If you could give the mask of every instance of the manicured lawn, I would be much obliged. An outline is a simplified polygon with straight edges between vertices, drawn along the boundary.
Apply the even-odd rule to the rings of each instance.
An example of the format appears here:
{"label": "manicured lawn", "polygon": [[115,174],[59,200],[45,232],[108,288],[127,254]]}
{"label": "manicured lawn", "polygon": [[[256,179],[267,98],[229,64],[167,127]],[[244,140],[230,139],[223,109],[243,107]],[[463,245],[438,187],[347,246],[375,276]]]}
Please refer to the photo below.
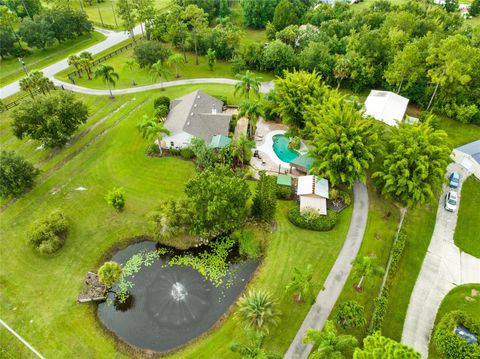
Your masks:
{"label": "manicured lawn", "polygon": [[[377,257],[376,264],[385,268],[388,260],[389,254],[399,220],[400,216],[399,209],[390,202],[384,199],[373,189],[374,187],[369,182],[369,209],[367,225],[365,233],[361,247],[359,251],[359,256],[367,256],[374,255]],[[364,306],[367,320],[367,327],[345,330],[339,328],[341,333],[346,333],[354,335],[361,341],[367,335],[368,327],[373,311],[373,300],[379,293],[382,277],[371,277],[366,279],[366,283],[362,292],[357,292],[354,287],[358,283],[359,279],[352,271],[332,312],[330,318],[332,319],[337,307],[344,302],[350,300],[354,300]]]}
{"label": "manicured lawn", "polygon": [[[105,39],[105,36],[97,32],[93,32],[91,36],[85,35],[73,40],[66,41],[60,44],[54,45],[43,50],[35,49],[31,50],[32,54],[24,58],[28,71],[43,68],[65,58],[71,54],[78,52],[95,44]],[[24,76],[24,72],[22,66],[16,57],[15,57],[0,61],[0,86],[3,86]]]}
{"label": "manicured lawn", "polygon": [[[443,300],[437,313],[435,321],[435,327],[444,315],[452,311],[457,310],[465,311],[467,313],[476,321],[480,321],[480,296],[472,297],[472,290],[480,291],[480,284],[469,284],[465,285],[462,285],[455,288],[448,293]],[[429,359],[440,359],[444,357],[435,350],[433,341],[431,341],[429,348]]]}
{"label": "manicured lawn", "polygon": [[435,224],[437,205],[438,204],[434,203],[428,206],[423,206],[412,210],[408,210],[405,217],[402,228],[406,234],[406,242],[403,254],[396,274],[390,286],[390,292],[388,305],[382,332],[384,335],[399,341],[402,335],[403,325],[408,307],[410,297],[420,270],[429,245]]}
{"label": "manicured lawn", "polygon": [[[192,53],[187,53],[187,63],[179,65],[179,72],[180,76],[178,80],[193,78],[211,78],[215,77],[222,78],[235,78],[235,74],[232,73],[230,63],[225,61],[218,60],[213,71],[209,71],[206,56],[199,56],[199,65],[195,65],[195,55]],[[104,63],[114,67],[119,76],[119,80],[115,88],[125,88],[132,87],[131,70],[123,64],[129,59],[134,59],[133,49],[130,49],[125,52],[118,55],[108,60]],[[159,79],[154,77],[148,68],[141,69],[137,67],[134,71],[135,80],[138,86],[147,85],[160,82]],[[75,81],[77,85],[92,88],[105,89],[108,87],[99,79],[95,79],[89,80],[83,73],[83,78],[79,79],[75,77]],[[70,68],[67,70],[63,71],[55,76],[59,79],[68,82],[70,82],[67,76],[74,68]],[[170,70],[171,74],[167,79],[167,81],[177,80],[175,76],[175,68],[171,66]],[[262,80],[267,81],[273,79],[273,75],[264,73],[261,73]]]}
{"label": "manicured lawn", "polygon": [[[160,202],[166,199],[182,197],[185,182],[195,174],[193,163],[175,158],[148,158],[143,154],[149,142],[142,139],[135,127],[143,113],[152,113],[152,101],[162,92],[156,91],[126,96],[119,96],[113,101],[103,98],[84,97],[92,112],[91,124],[120,105],[127,103],[107,120],[87,134],[91,140],[109,125],[114,126],[57,169],[46,179],[0,214],[0,226],[2,235],[0,277],[1,284],[0,317],[8,323],[47,358],[125,358],[113,338],[107,335],[96,319],[94,305],[78,305],[75,298],[83,288],[83,277],[88,270],[96,270],[106,252],[119,241],[146,233],[146,214]],[[308,310],[308,305],[295,305],[289,296],[283,294],[295,266],[302,268],[307,263],[314,264],[315,292],[320,289],[343,243],[350,222],[351,208],[344,211],[336,228],[332,232],[320,233],[297,229],[288,222],[286,214],[293,202],[280,202],[277,217],[277,230],[271,234],[265,233],[266,257],[251,286],[269,290],[278,298],[283,315],[281,325],[273,330],[266,343],[268,349],[281,353],[285,351]],[[66,245],[58,254],[51,257],[42,257],[34,253],[26,243],[26,232],[32,222],[59,207],[71,221]],[[242,339],[242,333],[233,319],[228,319],[224,324],[191,346],[172,356],[196,358],[236,358],[228,349],[232,342]],[[199,88],[213,95],[228,95],[230,101],[234,102],[232,86],[209,85],[205,86],[184,86],[166,89],[162,94],[175,98]],[[107,205],[104,199],[106,192],[116,186],[125,187],[128,204],[122,213],[117,213]],[[48,159],[49,151],[28,156],[34,162],[45,161],[40,168],[52,169],[59,158],[66,158],[80,142],[74,144]],[[0,141],[9,143],[10,148],[19,148],[27,157],[36,144],[23,142],[12,143],[7,130]],[[7,336],[0,336],[0,347],[6,347],[13,339]],[[87,191],[77,191],[77,187],[86,187]],[[3,113],[0,117],[2,123],[7,121]]]}
{"label": "manicured lawn", "polygon": [[479,237],[480,229],[480,182],[471,174],[463,184],[462,189],[460,206],[458,214],[458,219],[455,231],[454,238],[455,243],[461,250],[474,256],[480,259],[480,241]]}
{"label": "manicured lawn", "polygon": [[444,117],[439,117],[439,128],[447,132],[450,142],[454,148],[462,145],[476,140],[480,138],[480,126],[471,124],[464,124],[458,121]]}

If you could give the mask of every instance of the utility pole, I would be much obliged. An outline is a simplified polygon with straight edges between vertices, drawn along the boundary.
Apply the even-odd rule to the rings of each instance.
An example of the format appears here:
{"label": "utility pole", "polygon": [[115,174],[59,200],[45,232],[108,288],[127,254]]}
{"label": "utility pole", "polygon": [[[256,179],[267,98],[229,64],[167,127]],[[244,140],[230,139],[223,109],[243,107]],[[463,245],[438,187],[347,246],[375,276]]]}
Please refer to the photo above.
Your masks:
{"label": "utility pole", "polygon": [[21,64],[24,71],[26,75],[28,75],[28,71],[27,70],[26,65],[22,57],[19,57],[17,58],[18,60]]}

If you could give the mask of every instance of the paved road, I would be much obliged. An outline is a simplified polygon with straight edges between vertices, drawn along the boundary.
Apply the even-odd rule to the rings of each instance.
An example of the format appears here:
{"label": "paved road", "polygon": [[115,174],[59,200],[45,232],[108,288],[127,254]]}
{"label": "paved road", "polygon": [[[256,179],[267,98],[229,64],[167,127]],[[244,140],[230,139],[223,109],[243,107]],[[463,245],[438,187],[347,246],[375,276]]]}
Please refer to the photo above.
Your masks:
{"label": "paved road", "polygon": [[[100,32],[106,36],[105,40],[88,48],[81,51],[88,51],[95,55],[96,54],[118,44],[119,43],[129,38],[126,32],[109,31],[104,29],[96,29],[96,31]],[[66,58],[55,63],[40,70],[47,77],[52,79],[53,75],[67,68],[68,68],[67,60]],[[0,99],[8,97],[12,95],[20,90],[19,85],[19,81],[16,81],[0,88]],[[139,24],[134,30],[135,35],[139,35],[141,31]],[[27,61],[27,68],[28,66],[28,59]]]}
{"label": "paved road", "polygon": [[[145,91],[182,85],[199,84],[218,84],[235,85],[240,81],[224,78],[195,78],[193,79],[189,79],[170,81],[143,86],[139,86],[121,89],[112,89],[113,95],[131,94]],[[105,89],[94,89],[83,87],[69,83],[53,78],[52,80],[56,86],[75,92],[84,94],[104,96],[109,95],[109,91]],[[272,82],[263,82],[260,88],[260,92],[265,93],[274,87]]]}
{"label": "paved road", "polygon": [[[427,358],[429,343],[436,315],[441,302],[447,293],[457,285],[472,283],[480,283],[480,259],[474,257],[461,251],[454,243],[454,233],[457,221],[457,212],[451,213],[444,210],[444,196],[449,190],[445,187],[438,206],[436,222],[431,241],[418,278],[411,296],[402,335],[402,342],[412,347],[421,354],[423,358]],[[448,172],[456,171],[461,173],[462,183],[469,174],[462,167],[454,163],[449,165]],[[461,198],[461,186],[458,191]]]}
{"label": "paved road", "polygon": [[368,194],[366,186],[359,182],[354,183],[354,204],[352,218],[345,242],[337,259],[324,284],[324,289],[319,292],[315,303],[311,308],[295,337],[284,357],[286,359],[307,359],[312,349],[311,345],[303,344],[302,340],[308,328],[322,329],[332,310],[344,286],[352,267],[351,262],[356,257],[363,239],[365,229],[368,216]]}

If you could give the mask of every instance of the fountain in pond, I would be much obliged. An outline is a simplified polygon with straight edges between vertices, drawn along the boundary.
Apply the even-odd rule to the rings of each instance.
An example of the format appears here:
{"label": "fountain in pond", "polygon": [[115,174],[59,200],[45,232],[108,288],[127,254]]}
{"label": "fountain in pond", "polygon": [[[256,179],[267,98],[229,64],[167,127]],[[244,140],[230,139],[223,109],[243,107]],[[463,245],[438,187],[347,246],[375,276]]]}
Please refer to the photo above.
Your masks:
{"label": "fountain in pond", "polygon": [[[228,287],[224,285],[217,288],[195,270],[189,267],[181,266],[171,266],[165,265],[168,259],[162,258],[153,264],[140,270],[132,279],[135,285],[129,290],[134,299],[131,306],[126,309],[121,310],[104,302],[98,306],[98,317],[106,327],[126,342],[136,347],[163,352],[171,350],[188,342],[211,328],[228,309],[237,298],[243,289],[258,263],[251,261],[246,261],[229,265],[234,268],[236,274],[233,283]],[[149,242],[142,242],[130,246],[119,252],[111,259],[123,264],[133,255],[143,250],[155,250],[155,243]]]}

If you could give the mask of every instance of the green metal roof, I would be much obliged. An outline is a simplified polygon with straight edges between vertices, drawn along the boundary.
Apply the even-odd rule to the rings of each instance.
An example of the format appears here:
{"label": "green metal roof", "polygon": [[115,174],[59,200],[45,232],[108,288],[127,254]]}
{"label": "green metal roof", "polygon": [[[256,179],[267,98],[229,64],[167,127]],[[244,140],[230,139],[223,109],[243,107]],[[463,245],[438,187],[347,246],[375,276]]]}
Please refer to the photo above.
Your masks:
{"label": "green metal roof", "polygon": [[310,170],[311,167],[313,163],[313,158],[309,157],[307,153],[296,158],[289,163],[291,164],[302,167],[307,169],[307,171]]}
{"label": "green metal roof", "polygon": [[278,185],[282,185],[291,187],[292,183],[292,179],[290,176],[282,174],[279,174],[277,177],[277,183]]}
{"label": "green metal roof", "polygon": [[229,137],[222,135],[215,135],[214,137],[213,135],[210,145],[210,147],[215,148],[224,148],[229,145],[232,141]]}

